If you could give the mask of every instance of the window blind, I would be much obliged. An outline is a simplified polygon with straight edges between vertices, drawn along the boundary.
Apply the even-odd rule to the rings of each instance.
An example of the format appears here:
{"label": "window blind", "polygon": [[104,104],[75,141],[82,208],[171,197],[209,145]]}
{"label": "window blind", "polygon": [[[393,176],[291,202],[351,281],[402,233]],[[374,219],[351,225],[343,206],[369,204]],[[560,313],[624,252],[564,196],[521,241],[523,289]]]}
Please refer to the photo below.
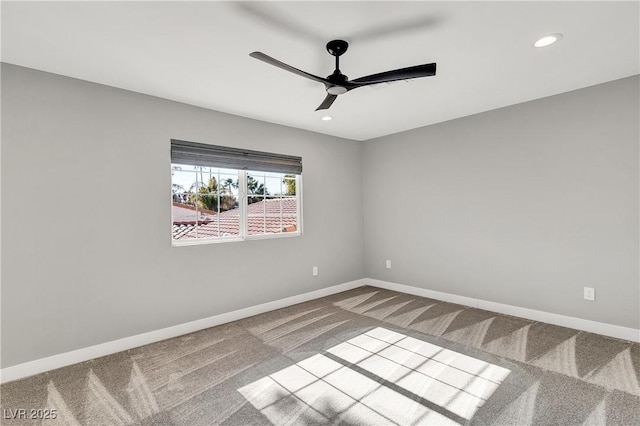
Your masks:
{"label": "window blind", "polygon": [[247,170],[294,174],[302,174],[302,161],[301,157],[235,148],[171,139],[171,163],[179,164]]}

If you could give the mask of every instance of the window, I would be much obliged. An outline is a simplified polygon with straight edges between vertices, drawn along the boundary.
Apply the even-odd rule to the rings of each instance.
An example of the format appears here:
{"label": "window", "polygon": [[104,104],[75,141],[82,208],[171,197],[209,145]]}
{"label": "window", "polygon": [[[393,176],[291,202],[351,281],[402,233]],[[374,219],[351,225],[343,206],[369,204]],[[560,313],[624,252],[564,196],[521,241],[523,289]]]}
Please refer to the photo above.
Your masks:
{"label": "window", "polygon": [[211,242],[234,241],[249,239],[301,235],[301,179],[302,165],[300,157],[223,147],[176,140],[171,140],[172,207],[172,245],[184,245]]}

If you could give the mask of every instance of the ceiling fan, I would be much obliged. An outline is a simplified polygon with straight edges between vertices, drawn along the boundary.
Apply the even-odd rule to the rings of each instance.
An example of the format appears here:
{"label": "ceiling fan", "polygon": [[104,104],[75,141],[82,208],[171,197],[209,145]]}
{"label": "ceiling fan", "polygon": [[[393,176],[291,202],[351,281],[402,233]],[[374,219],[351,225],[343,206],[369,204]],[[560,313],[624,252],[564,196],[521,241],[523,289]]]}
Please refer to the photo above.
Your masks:
{"label": "ceiling fan", "polygon": [[339,68],[339,57],[347,51],[348,43],[343,40],[333,40],[326,44],[327,51],[334,56],[336,65],[333,73],[326,78],[319,77],[293,67],[275,59],[261,52],[251,52],[250,56],[264,62],[301,76],[324,84],[327,92],[327,96],[315,111],[327,109],[333,104],[337,96],[357,88],[375,84],[432,76],[436,75],[436,63],[425,64],[383,72],[362,77],[352,80],[348,80],[348,77],[341,72]]}

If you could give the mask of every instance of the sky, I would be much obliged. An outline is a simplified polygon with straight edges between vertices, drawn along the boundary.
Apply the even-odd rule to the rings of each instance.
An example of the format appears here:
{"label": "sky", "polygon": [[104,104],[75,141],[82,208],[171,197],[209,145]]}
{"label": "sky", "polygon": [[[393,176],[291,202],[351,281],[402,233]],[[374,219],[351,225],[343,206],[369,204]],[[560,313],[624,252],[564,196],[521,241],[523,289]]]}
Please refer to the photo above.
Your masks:
{"label": "sky", "polygon": [[[197,180],[200,181],[200,171],[196,174],[194,166],[176,164],[172,164],[172,183],[180,185],[187,191]],[[259,172],[248,172],[260,183],[264,183],[269,193],[273,195],[282,193],[286,191],[286,187],[282,183],[282,174],[277,173]],[[218,182],[223,182],[230,178],[236,183],[238,179],[238,174],[237,170],[227,169],[215,169],[203,167],[202,178],[207,183],[211,172]],[[237,195],[237,189],[232,189],[234,195]]]}

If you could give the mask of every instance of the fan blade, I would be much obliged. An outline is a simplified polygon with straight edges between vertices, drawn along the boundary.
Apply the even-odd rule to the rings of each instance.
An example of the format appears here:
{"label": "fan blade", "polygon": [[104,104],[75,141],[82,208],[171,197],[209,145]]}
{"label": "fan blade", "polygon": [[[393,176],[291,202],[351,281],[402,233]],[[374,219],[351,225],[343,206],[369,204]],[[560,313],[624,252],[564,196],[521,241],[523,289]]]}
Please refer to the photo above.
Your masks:
{"label": "fan blade", "polygon": [[356,83],[358,87],[368,85],[417,78],[432,76],[436,75],[436,63],[432,63],[430,64],[426,64],[388,71],[363,77],[352,80],[348,83]]}
{"label": "fan blade", "polygon": [[325,84],[326,87],[329,83],[326,79],[310,74],[286,64],[267,55],[261,52],[252,52],[249,56],[262,61],[269,64],[293,73],[303,77]]}
{"label": "fan blade", "polygon": [[333,103],[337,97],[337,95],[334,95],[328,94],[320,105],[320,106],[314,111],[330,109],[329,108]]}

